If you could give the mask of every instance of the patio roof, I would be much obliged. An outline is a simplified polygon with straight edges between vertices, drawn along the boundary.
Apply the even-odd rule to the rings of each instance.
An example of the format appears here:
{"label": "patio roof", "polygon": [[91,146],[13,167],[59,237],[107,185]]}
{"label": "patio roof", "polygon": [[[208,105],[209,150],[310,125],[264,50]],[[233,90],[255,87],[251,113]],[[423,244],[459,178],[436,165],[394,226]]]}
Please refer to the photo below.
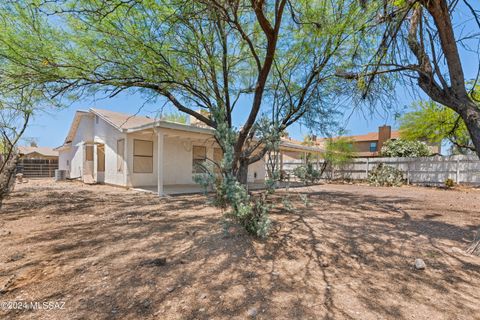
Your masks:
{"label": "patio roof", "polygon": [[[102,109],[90,108],[89,112],[79,110],[76,114],[65,143],[61,146],[54,149],[59,150],[64,148],[68,148],[80,121],[81,117],[90,113],[98,116],[117,129],[123,132],[132,133],[150,129],[161,128],[181,131],[193,133],[204,134],[213,136],[215,132],[215,129],[180,123],[173,122],[164,120],[154,119],[148,117],[123,113]],[[280,143],[281,150],[321,153],[323,149],[317,146],[306,146],[297,141],[282,139]]]}

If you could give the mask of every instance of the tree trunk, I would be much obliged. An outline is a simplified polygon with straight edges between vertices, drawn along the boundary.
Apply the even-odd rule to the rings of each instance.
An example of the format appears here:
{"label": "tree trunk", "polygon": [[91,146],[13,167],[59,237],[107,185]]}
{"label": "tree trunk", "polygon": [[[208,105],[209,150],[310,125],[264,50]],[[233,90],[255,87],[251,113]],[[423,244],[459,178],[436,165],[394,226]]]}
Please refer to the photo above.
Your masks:
{"label": "tree trunk", "polygon": [[2,203],[5,197],[9,194],[13,187],[15,181],[15,177],[16,167],[18,160],[18,155],[14,155],[9,158],[5,159],[6,162],[0,175],[0,208],[2,207]]}
{"label": "tree trunk", "polygon": [[464,107],[459,112],[463,119],[466,125],[473,143],[475,147],[475,151],[480,159],[480,108],[474,101],[468,100],[464,105]]}
{"label": "tree trunk", "polygon": [[237,180],[243,185],[247,185],[248,173],[248,166],[249,160],[247,159],[240,159],[239,164],[239,166],[237,172]]}

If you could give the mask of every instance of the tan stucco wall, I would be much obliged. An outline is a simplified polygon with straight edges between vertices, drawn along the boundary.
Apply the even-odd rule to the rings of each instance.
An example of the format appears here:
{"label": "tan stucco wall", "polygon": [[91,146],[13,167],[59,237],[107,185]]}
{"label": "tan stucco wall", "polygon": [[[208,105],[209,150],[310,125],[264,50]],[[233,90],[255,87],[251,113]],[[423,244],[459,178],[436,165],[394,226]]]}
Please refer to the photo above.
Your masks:
{"label": "tan stucco wall", "polygon": [[373,142],[377,142],[377,150],[375,151],[378,151],[378,142],[376,141],[359,141],[353,143],[353,148],[355,152],[370,152],[370,143]]}

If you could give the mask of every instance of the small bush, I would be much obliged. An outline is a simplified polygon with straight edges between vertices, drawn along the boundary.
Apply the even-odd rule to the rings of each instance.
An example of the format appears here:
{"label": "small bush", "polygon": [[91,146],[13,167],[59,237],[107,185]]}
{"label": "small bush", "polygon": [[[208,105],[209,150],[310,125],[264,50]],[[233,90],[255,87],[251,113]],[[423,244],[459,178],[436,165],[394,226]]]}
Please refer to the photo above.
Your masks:
{"label": "small bush", "polygon": [[271,206],[267,202],[267,198],[268,192],[263,193],[258,197],[254,197],[248,194],[246,188],[242,185],[232,176],[227,176],[221,180],[217,180],[215,185],[213,186],[215,193],[213,204],[218,207],[229,209],[225,214],[227,224],[239,224],[250,234],[262,238],[266,238],[269,232],[271,223],[267,213],[271,210]]}
{"label": "small bush", "polygon": [[271,210],[271,206],[267,202],[265,197],[262,197],[254,201],[250,214],[246,220],[243,223],[245,227],[248,232],[257,236],[261,238],[267,238],[270,229],[271,222],[267,213]]}
{"label": "small bush", "polygon": [[390,166],[385,165],[382,163],[380,163],[370,172],[368,177],[368,181],[370,185],[379,186],[400,186],[404,183],[403,172],[397,169]]}
{"label": "small bush", "polygon": [[307,184],[311,183],[311,184],[315,183],[319,180],[321,175],[320,171],[314,169],[313,164],[309,163],[308,164],[299,166],[297,167],[293,170],[293,174],[300,180],[304,183]]}
{"label": "small bush", "polygon": [[446,179],[444,183],[447,188],[453,188],[455,185],[455,181],[454,183],[453,179],[447,178],[449,179]]}
{"label": "small bush", "polygon": [[282,200],[282,204],[284,209],[289,212],[293,212],[294,210],[294,208],[290,200],[290,198],[288,194],[287,196],[283,197]]}

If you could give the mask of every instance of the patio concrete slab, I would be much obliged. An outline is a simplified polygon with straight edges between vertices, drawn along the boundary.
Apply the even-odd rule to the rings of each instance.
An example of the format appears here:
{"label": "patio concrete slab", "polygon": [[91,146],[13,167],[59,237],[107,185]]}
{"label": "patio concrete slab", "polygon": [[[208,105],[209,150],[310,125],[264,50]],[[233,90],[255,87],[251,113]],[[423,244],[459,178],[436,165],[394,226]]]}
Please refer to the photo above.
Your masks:
{"label": "patio concrete slab", "polygon": [[[204,191],[200,185],[196,184],[180,184],[176,185],[164,185],[164,193],[167,195],[175,195],[194,194],[203,193]],[[145,192],[157,193],[157,186],[142,186],[132,189],[135,190]],[[248,190],[260,190],[266,187],[262,183],[248,183]],[[297,182],[290,182],[289,187],[299,187],[304,185]],[[285,188],[287,184],[282,182],[278,188]]]}

